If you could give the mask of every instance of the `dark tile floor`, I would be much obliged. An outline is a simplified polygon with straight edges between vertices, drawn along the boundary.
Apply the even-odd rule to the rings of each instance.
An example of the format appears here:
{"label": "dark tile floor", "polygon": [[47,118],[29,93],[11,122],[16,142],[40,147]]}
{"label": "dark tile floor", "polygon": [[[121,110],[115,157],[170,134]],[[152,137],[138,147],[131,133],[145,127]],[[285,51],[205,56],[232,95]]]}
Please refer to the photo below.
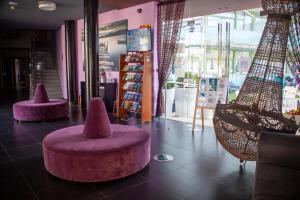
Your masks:
{"label": "dark tile floor", "polygon": [[[239,160],[227,153],[217,141],[212,128],[207,128],[202,132],[198,132],[193,136],[187,125],[183,123],[154,118],[152,125],[140,125],[135,119],[127,123],[145,128],[151,134],[152,142],[152,156],[158,153],[168,153],[174,156],[174,161],[167,163],[162,163],[152,160],[144,170],[132,176],[120,180],[101,183],[88,183],[88,184],[68,182],[49,175],[44,169],[43,162],[41,142],[44,136],[54,130],[68,126],[82,123],[84,119],[84,113],[76,105],[72,107],[71,118],[59,121],[30,123],[19,123],[13,120],[11,106],[13,102],[24,99],[24,94],[2,93],[0,97],[0,200],[7,200],[19,199],[24,200],[38,199],[45,200],[64,200],[68,199],[77,200],[98,200],[102,199],[117,200],[134,200],[138,199],[149,200],[174,200],[178,199],[201,200],[250,200],[255,169],[255,162],[248,162],[244,168],[240,168]],[[124,123],[114,118],[110,118],[113,123]]]}

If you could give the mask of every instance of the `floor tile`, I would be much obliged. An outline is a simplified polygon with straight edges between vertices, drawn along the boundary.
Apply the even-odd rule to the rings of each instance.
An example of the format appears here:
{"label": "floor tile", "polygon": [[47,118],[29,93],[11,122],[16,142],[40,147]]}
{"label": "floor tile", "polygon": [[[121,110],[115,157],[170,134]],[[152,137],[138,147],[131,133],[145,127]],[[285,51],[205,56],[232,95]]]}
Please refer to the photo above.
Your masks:
{"label": "floor tile", "polygon": [[13,148],[7,149],[7,151],[9,155],[12,159],[16,161],[16,160],[21,159],[34,157],[42,155],[42,146],[38,144],[34,144],[36,145],[32,145],[18,148]]}
{"label": "floor tile", "polygon": [[150,179],[151,179],[162,176],[167,173],[180,168],[179,166],[175,165],[170,162],[161,162],[157,161],[152,158],[148,166],[143,169],[139,174],[140,175],[145,178]]}
{"label": "floor tile", "polygon": [[103,194],[107,196],[121,192],[133,187],[144,182],[146,182],[146,179],[142,177],[137,174],[130,176],[119,180],[111,181],[95,184],[96,188],[100,190]]}
{"label": "floor tile", "polygon": [[2,142],[3,146],[7,149],[16,148],[26,147],[37,144],[37,141],[33,138],[28,135],[28,137],[20,137],[16,136],[16,137],[10,139],[6,139],[2,140]]}
{"label": "floor tile", "polygon": [[252,178],[253,174],[247,172],[243,174],[243,173],[236,171],[222,178],[216,183],[204,189],[197,194],[190,198],[187,199],[192,200],[244,200],[251,200],[253,182]]}
{"label": "floor tile", "polygon": [[148,182],[146,182],[130,189],[117,194],[109,197],[108,199],[111,200],[159,200],[178,200],[182,199],[178,197],[173,194],[161,189],[153,184]]}
{"label": "floor tile", "polygon": [[1,185],[0,189],[1,199],[14,200],[25,199],[32,200],[36,199],[36,197],[33,193],[29,186],[25,183],[23,179],[20,175],[18,171],[11,162],[8,164],[2,164],[0,167],[0,185]]}
{"label": "floor tile", "polygon": [[175,194],[181,197],[182,198],[187,198],[192,196],[196,194],[204,188],[217,181],[214,178],[207,176],[204,177],[191,172],[188,170],[181,168],[182,169],[175,170],[171,172],[168,172],[161,176],[156,178],[150,179],[151,182],[165,189],[170,192]]}
{"label": "floor tile", "polygon": [[104,199],[104,195],[98,190],[94,187],[88,184],[89,185],[83,184],[78,184],[68,183],[64,185],[56,185],[56,187],[47,188],[43,189],[37,191],[37,196],[42,200],[75,200],[73,199],[80,200],[99,200]]}

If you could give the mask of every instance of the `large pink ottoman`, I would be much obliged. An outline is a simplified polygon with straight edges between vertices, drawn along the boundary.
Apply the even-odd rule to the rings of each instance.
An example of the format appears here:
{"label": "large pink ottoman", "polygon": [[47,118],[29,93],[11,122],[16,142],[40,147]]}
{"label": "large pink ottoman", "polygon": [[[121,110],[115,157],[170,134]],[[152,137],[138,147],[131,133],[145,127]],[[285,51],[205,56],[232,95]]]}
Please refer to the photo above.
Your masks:
{"label": "large pink ottoman", "polygon": [[90,104],[86,122],[85,125],[80,125],[62,129],[51,133],[46,136],[43,141],[43,146],[44,162],[46,170],[51,174],[60,178],[72,181],[87,182],[95,182],[112,180],[122,178],[128,176],[137,172],[144,168],[150,161],[150,139],[149,135],[145,130],[131,126],[109,124],[109,120],[102,100],[98,99],[93,99]]}
{"label": "large pink ottoman", "polygon": [[43,84],[37,84],[36,89],[35,96],[33,100],[24,101],[16,103],[13,106],[13,115],[14,119],[21,121],[43,121],[59,119],[68,117],[69,113],[69,107],[68,102],[64,100],[54,99],[48,99],[47,93]]}

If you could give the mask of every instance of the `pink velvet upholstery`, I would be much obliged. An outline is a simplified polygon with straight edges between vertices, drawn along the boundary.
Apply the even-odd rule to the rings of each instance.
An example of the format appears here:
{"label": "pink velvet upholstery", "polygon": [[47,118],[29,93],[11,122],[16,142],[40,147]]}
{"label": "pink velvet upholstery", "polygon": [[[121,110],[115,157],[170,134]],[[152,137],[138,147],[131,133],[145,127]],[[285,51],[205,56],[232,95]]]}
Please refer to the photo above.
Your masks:
{"label": "pink velvet upholstery", "polygon": [[87,182],[93,182],[113,180],[125,177],[135,173],[144,168],[150,162],[150,142],[149,135],[142,129],[130,126],[118,125],[111,125],[112,133],[111,137],[96,139],[88,139],[83,136],[83,125],[58,130],[46,136],[43,141],[43,150],[45,167],[49,173],[60,178],[72,181]]}
{"label": "pink velvet upholstery", "polygon": [[34,103],[48,103],[49,101],[49,99],[45,88],[43,84],[39,83],[38,83],[35,90]]}
{"label": "pink velvet upholstery", "polygon": [[39,83],[38,83],[36,87],[35,93],[34,100],[31,100],[19,102],[14,104],[13,107],[13,115],[14,119],[21,121],[43,121],[59,119],[68,117],[69,113],[69,106],[66,100],[52,99],[49,100],[46,90],[43,84]]}
{"label": "pink velvet upholstery", "polygon": [[90,103],[85,125],[75,126],[58,130],[47,135],[43,140],[43,147],[44,163],[47,171],[53,175],[70,181],[89,182],[107,181],[122,178],[137,172],[144,168],[150,162],[150,138],[148,133],[144,130],[133,126],[117,125],[111,125],[108,118],[102,99],[95,98]]}
{"label": "pink velvet upholstery", "polygon": [[50,99],[48,103],[36,103],[35,104],[33,100],[24,101],[16,103],[13,106],[13,115],[14,119],[22,121],[43,121],[59,119],[68,117],[69,113],[69,106],[66,100]]}
{"label": "pink velvet upholstery", "polygon": [[110,122],[107,113],[104,103],[101,98],[95,98],[90,101],[89,107],[89,111],[87,115],[84,129],[83,133],[85,137],[94,139],[108,137],[111,135],[111,131]]}

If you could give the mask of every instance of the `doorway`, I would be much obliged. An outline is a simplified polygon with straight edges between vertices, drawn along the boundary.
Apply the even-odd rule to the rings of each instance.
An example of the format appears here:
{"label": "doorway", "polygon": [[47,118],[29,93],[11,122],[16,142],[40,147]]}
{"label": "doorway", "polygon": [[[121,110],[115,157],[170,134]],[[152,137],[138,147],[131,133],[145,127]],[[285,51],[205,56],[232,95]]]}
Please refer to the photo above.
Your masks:
{"label": "doorway", "polygon": [[13,57],[4,57],[0,58],[0,89],[4,91],[9,90],[28,90],[29,92],[29,58],[23,57],[17,57],[19,58]]}

